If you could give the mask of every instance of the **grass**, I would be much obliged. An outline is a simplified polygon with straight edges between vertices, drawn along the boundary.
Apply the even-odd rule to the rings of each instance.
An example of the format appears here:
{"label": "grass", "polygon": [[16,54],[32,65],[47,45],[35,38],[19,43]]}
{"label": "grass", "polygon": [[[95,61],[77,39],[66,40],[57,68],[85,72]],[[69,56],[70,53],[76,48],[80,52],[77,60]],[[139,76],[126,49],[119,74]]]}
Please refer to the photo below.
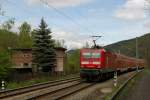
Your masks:
{"label": "grass", "polygon": [[[127,85],[122,91],[119,95],[115,100],[123,100],[121,99],[120,99],[120,95],[124,95],[126,97],[128,95],[129,89],[131,89],[133,85],[134,85],[136,81],[138,81],[139,78],[140,80],[141,75],[138,75],[136,76],[132,79],[131,79]],[[118,82],[117,86],[112,88],[112,92],[107,95],[106,96],[104,99],[105,100],[110,100],[110,99],[113,95],[120,87],[123,83],[124,81],[120,82]]]}
{"label": "grass", "polygon": [[104,97],[104,100],[110,100],[111,96],[112,98],[113,93],[117,91],[119,88],[121,84],[122,83],[118,83],[117,86],[112,88],[112,92],[110,93]]}
{"label": "grass", "polygon": [[134,89],[133,88],[133,87],[139,79],[139,76],[137,76],[133,79],[131,79],[127,85],[116,98],[116,100],[120,100],[120,98],[124,98],[128,96],[130,94],[130,90]]}
{"label": "grass", "polygon": [[150,75],[150,68],[147,68],[143,71],[145,71],[145,73]]}
{"label": "grass", "polygon": [[61,76],[63,75],[59,76],[51,76],[47,77],[35,78],[30,80],[18,82],[13,81],[15,82],[10,82],[6,83],[6,89],[14,89],[23,87],[33,85],[39,83],[41,83],[55,80],[59,79],[63,79],[69,77],[67,78],[77,76],[77,74],[73,74],[71,75],[67,75]]}
{"label": "grass", "polygon": [[[141,73],[139,74],[129,81],[125,88],[124,88],[116,98],[115,100],[126,100],[127,98],[130,94],[131,92],[132,94],[132,91],[135,87],[136,83],[141,79],[143,73]],[[144,72],[145,74],[145,71]]]}

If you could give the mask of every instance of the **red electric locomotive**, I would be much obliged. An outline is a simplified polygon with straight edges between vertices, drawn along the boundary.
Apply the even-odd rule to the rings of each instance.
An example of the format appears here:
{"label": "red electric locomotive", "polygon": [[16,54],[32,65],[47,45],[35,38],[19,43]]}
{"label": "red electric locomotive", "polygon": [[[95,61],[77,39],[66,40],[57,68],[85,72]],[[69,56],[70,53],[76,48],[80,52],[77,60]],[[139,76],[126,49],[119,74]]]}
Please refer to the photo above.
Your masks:
{"label": "red electric locomotive", "polygon": [[86,78],[84,79],[91,80],[96,79],[100,80],[107,77],[111,77],[114,73],[115,72],[120,72],[129,70],[133,70],[137,68],[138,65],[138,68],[143,68],[144,66],[144,61],[140,59],[137,59],[129,57],[119,54],[114,53],[109,51],[107,51],[104,49],[82,49],[80,52],[80,74],[81,78]]}

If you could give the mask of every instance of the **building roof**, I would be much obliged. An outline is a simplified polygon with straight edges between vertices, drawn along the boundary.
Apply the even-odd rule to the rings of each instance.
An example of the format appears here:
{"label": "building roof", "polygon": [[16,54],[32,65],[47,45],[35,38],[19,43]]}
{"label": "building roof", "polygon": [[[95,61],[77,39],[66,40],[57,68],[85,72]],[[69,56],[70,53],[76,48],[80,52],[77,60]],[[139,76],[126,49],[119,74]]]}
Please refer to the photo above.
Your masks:
{"label": "building roof", "polygon": [[61,47],[56,47],[53,49],[65,51],[68,49]]}
{"label": "building roof", "polygon": [[17,51],[32,51],[32,48],[13,48],[10,50]]}
{"label": "building roof", "polygon": [[[10,50],[17,51],[32,51],[32,48],[13,48]],[[68,49],[61,47],[56,47],[53,49],[58,50],[66,51]]]}

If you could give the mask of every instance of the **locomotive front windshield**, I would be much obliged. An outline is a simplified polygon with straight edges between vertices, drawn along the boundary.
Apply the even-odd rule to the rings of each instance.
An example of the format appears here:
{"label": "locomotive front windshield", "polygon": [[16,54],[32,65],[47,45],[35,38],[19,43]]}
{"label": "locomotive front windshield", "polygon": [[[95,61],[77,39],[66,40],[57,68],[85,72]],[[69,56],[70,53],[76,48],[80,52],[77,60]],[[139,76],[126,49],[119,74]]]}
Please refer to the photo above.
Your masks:
{"label": "locomotive front windshield", "polygon": [[89,52],[87,53],[83,53],[83,58],[91,58],[91,53]]}
{"label": "locomotive front windshield", "polygon": [[87,52],[82,54],[83,56],[83,58],[100,58],[100,53],[92,52]]}

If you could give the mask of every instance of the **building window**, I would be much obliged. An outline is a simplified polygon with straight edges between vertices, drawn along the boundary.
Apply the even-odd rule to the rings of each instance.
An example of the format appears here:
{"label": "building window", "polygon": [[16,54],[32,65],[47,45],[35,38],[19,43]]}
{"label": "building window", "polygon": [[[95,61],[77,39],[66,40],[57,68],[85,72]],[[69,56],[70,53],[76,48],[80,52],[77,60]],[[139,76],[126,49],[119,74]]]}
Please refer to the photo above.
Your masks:
{"label": "building window", "polygon": [[25,57],[29,57],[29,55],[27,54],[22,55]]}
{"label": "building window", "polygon": [[29,64],[28,63],[24,63],[23,66],[29,66]]}

